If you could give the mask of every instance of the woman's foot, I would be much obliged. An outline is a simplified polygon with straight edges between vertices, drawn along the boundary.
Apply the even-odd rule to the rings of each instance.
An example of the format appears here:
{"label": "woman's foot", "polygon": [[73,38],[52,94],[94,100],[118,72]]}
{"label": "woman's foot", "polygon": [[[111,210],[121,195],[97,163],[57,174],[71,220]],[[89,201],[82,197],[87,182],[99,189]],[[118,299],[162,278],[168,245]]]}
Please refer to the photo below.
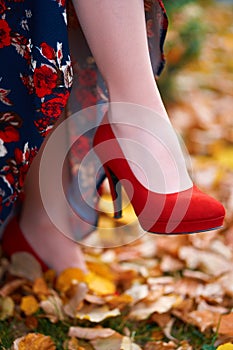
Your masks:
{"label": "woman's foot", "polygon": [[37,214],[37,217],[35,221],[35,215],[28,216],[24,213],[21,218],[19,224],[22,233],[26,240],[32,248],[46,265],[57,272],[57,274],[61,273],[65,268],[75,267],[80,269],[86,272],[86,268],[85,261],[83,254],[79,245],[75,242],[68,238],[64,235],[51,223],[49,219],[44,216],[44,217],[39,218]]}

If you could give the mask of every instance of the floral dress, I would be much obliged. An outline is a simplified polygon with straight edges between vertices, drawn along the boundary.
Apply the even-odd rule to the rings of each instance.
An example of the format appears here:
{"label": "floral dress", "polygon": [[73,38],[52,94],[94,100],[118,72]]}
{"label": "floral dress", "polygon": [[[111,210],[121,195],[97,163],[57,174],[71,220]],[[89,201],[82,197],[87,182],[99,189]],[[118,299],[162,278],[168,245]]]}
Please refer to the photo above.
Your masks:
{"label": "floral dress", "polygon": [[[108,100],[108,92],[96,65],[79,24],[71,1],[61,0],[0,0],[0,225],[8,217],[23,190],[26,174],[45,137],[51,130],[64,111],[67,116],[93,105],[106,105]],[[85,207],[78,205],[80,193],[76,181],[79,172],[82,172],[82,194],[95,202],[96,180],[91,176],[94,171],[95,164],[88,162],[85,166],[79,167],[83,157],[88,153],[92,146],[93,130],[82,135],[75,141],[69,155],[71,176],[69,200],[78,216],[85,218],[85,222],[93,224],[97,221],[97,213],[85,211]],[[167,28],[167,19],[164,7],[160,0],[144,0],[149,48],[154,73],[157,77],[164,67],[163,45]],[[71,140],[79,131],[79,125],[84,126],[86,118],[80,118],[75,127],[67,131],[67,135]],[[80,231],[83,236],[90,231],[90,226],[84,226]],[[100,173],[99,182],[104,177]]]}

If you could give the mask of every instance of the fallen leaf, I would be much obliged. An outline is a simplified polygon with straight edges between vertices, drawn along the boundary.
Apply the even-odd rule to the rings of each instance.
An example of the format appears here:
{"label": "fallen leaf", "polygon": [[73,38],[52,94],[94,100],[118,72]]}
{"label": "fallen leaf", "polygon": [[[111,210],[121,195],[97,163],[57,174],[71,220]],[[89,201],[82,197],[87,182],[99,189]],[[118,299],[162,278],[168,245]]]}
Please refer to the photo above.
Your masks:
{"label": "fallen leaf", "polygon": [[145,345],[144,350],[175,350],[177,346],[176,345],[173,341],[168,341],[170,342],[166,343],[162,341],[157,341],[159,342],[151,341],[153,342],[149,342]]}
{"label": "fallen leaf", "polygon": [[70,288],[71,286],[80,282],[85,282],[85,275],[81,269],[77,268],[66,268],[58,277],[56,283],[56,289],[61,292],[67,292]]}
{"label": "fallen leaf", "polygon": [[170,310],[172,307],[177,301],[177,296],[175,295],[172,295],[168,296],[162,296],[156,301],[152,303],[140,302],[132,308],[131,312],[130,312],[129,316],[131,319],[140,320],[144,320],[148,318],[151,314],[155,312],[160,313],[164,313]]}
{"label": "fallen leaf", "polygon": [[205,332],[205,330],[211,327],[211,328],[215,328],[217,325],[221,316],[220,314],[208,310],[200,311],[195,310],[190,313],[189,314],[188,316],[190,323],[196,326],[200,329],[201,332]]}
{"label": "fallen leaf", "polygon": [[105,328],[99,327],[95,328],[81,327],[70,327],[68,334],[71,337],[75,337],[83,339],[88,339],[90,340],[98,338],[107,338],[111,336],[116,333],[115,331],[109,328]]}
{"label": "fallen leaf", "polygon": [[119,315],[120,315],[120,310],[118,309],[109,310],[107,306],[95,307],[94,308],[91,304],[90,306],[88,305],[89,306],[84,306],[81,310],[76,313],[76,317],[79,319],[84,320],[88,320],[92,322],[96,322],[97,323],[102,321],[107,318],[111,317],[115,317]]}
{"label": "fallen leaf", "polygon": [[23,279],[18,279],[11,281],[5,284],[0,290],[0,296],[5,297],[9,295],[22,286],[26,283],[27,283],[27,280]]}
{"label": "fallen leaf", "polygon": [[115,284],[111,281],[101,276],[100,276],[93,272],[89,272],[85,279],[85,281],[91,291],[98,295],[106,295],[113,294],[116,292],[116,288]]}
{"label": "fallen leaf", "polygon": [[192,247],[185,246],[180,248],[179,255],[180,259],[186,261],[187,266],[191,269],[199,268],[205,272],[211,275],[215,276],[219,276],[224,273],[231,270],[232,266],[232,263],[221,255],[214,253],[206,251],[206,250],[202,251],[193,247]]}
{"label": "fallen leaf", "polygon": [[95,339],[90,341],[92,345],[95,350],[120,350],[121,348],[122,338],[123,338],[120,334],[116,333],[115,334],[108,338],[103,339],[99,338]]}
{"label": "fallen leaf", "polygon": [[129,290],[128,288],[125,292],[125,294],[129,295],[132,299],[133,303],[136,303],[141,300],[147,297],[149,293],[149,289],[148,285],[144,284],[142,285],[133,285]]}
{"label": "fallen leaf", "polygon": [[75,317],[77,311],[80,304],[84,299],[88,290],[88,288],[86,284],[82,282],[73,287],[75,288],[75,292],[73,297],[65,304],[63,308],[65,313],[65,314],[71,317]]}
{"label": "fallen leaf", "polygon": [[64,316],[62,300],[56,295],[51,295],[53,296],[49,296],[47,300],[44,300],[40,302],[40,306],[43,310],[48,318],[49,318],[52,323],[56,322],[59,320],[64,320]]}
{"label": "fallen leaf", "polygon": [[233,330],[232,326],[233,322],[233,311],[232,313],[226,314],[221,316],[220,323],[218,329],[218,333],[223,335],[232,336],[233,336]]}
{"label": "fallen leaf", "polygon": [[63,349],[70,350],[85,350],[84,348],[79,345],[79,341],[75,338],[73,337],[70,339],[66,339],[63,344]]}
{"label": "fallen leaf", "polygon": [[184,263],[177,259],[176,259],[169,255],[164,255],[162,258],[161,264],[160,265],[161,271],[166,272],[170,272],[182,270],[184,267]]}
{"label": "fallen leaf", "polygon": [[218,346],[216,350],[233,350],[233,344],[231,343],[225,343],[227,344],[223,344],[219,346]]}
{"label": "fallen leaf", "polygon": [[42,276],[42,270],[41,266],[37,260],[30,254],[26,252],[17,252],[19,253],[14,253],[11,257],[11,262],[9,270],[10,270],[11,274],[16,276],[25,278],[28,280],[33,281],[37,278]]}
{"label": "fallen leaf", "polygon": [[13,350],[56,350],[55,344],[54,343],[52,339],[48,336],[38,333],[37,334],[33,333],[29,333],[24,337],[19,338],[14,341],[13,346]]}
{"label": "fallen leaf", "polygon": [[34,294],[35,294],[42,298],[44,296],[46,296],[50,294],[50,291],[44,278],[40,277],[36,279],[35,280],[33,284],[33,290]]}
{"label": "fallen leaf", "polygon": [[121,295],[106,297],[106,301],[108,305],[109,305],[111,309],[116,307],[120,309],[120,310],[122,309],[127,305],[131,304],[133,300],[131,296],[126,294],[121,294]]}
{"label": "fallen leaf", "polygon": [[25,314],[25,315],[29,316],[33,314],[38,311],[39,307],[39,306],[38,302],[34,296],[28,295],[30,296],[26,296],[22,297],[21,301],[20,308]]}
{"label": "fallen leaf", "polygon": [[132,340],[128,337],[124,336],[122,340],[121,347],[120,345],[120,350],[142,350],[140,346],[132,342]]}
{"label": "fallen leaf", "polygon": [[12,316],[13,316],[14,312],[14,302],[11,297],[7,296],[8,297],[0,297],[0,320],[2,321]]}
{"label": "fallen leaf", "polygon": [[105,299],[103,297],[94,295],[92,294],[86,294],[85,299],[87,301],[90,303],[94,304],[101,305],[105,304]]}

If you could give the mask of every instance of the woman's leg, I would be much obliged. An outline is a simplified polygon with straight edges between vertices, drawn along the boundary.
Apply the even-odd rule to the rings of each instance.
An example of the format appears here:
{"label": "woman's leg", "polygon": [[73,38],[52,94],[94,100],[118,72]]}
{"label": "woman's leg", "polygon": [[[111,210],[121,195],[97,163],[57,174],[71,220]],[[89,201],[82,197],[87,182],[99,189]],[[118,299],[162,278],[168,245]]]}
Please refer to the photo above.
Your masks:
{"label": "woman's leg", "polygon": [[[187,172],[186,165],[175,133],[170,123],[155,81],[150,60],[148,47],[144,7],[144,0],[73,0],[79,21],[97,64],[106,82],[110,96],[110,102],[114,102],[131,103],[145,107],[144,115],[140,114],[142,108],[135,108],[126,122],[124,112],[122,118],[120,113],[114,113],[114,108],[111,115],[111,121],[124,124],[113,127],[117,138],[121,140],[126,157],[132,161],[131,165],[135,175],[142,181],[149,181],[150,189],[159,190],[158,179],[155,175],[157,171],[149,159],[149,152],[134,152],[134,142],[146,148],[158,161],[162,172],[163,182],[166,188],[160,188],[161,192],[173,193],[192,187],[192,182]],[[159,139],[160,129],[166,123],[166,130],[171,146],[171,150],[164,147]],[[158,118],[151,118],[151,113],[147,114],[147,108],[160,115],[161,124]],[[135,127],[125,127],[127,121],[135,123]],[[179,171],[176,169],[179,162]],[[139,133],[137,125],[141,128]],[[173,161],[168,160],[173,156]],[[144,169],[145,177],[141,169]],[[175,151],[172,155],[170,150]]]}
{"label": "woman's leg", "polygon": [[[52,135],[53,131],[44,141],[28,172],[25,185],[25,198],[24,200],[19,223],[22,231],[25,237],[29,243],[46,265],[52,268],[58,273],[69,267],[77,267],[85,271],[86,269],[83,255],[79,245],[66,237],[65,234],[61,233],[51,221],[44,207],[41,196],[41,189],[39,184],[40,161],[47,139]],[[56,209],[56,215],[62,218],[64,225],[70,226],[69,217],[64,207],[63,202],[57,200],[57,194],[55,188],[53,196]],[[63,167],[66,171],[63,175],[63,185],[66,185],[69,177],[68,164]],[[66,135],[57,144],[56,152],[59,152],[59,147],[63,148],[66,147]],[[59,120],[59,124],[64,120],[63,117]],[[55,131],[57,125],[54,128]]]}

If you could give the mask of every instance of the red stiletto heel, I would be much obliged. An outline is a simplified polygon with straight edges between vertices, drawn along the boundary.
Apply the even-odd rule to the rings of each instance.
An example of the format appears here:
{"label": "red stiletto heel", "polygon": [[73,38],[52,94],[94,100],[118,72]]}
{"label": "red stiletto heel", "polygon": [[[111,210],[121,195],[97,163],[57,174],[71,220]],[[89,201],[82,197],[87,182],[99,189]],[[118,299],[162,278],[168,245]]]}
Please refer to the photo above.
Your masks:
{"label": "red stiletto heel", "polygon": [[96,153],[103,165],[110,184],[110,188],[114,204],[115,217],[121,217],[121,196],[116,188],[117,182],[121,182],[138,218],[140,224],[144,230],[153,233],[175,234],[201,232],[216,229],[222,227],[225,214],[225,210],[221,203],[198,189],[195,185],[189,189],[180,192],[169,194],[162,194],[150,191],[139,182],[133,173],[128,163],[114,134],[106,114],[102,122],[96,131],[93,144]]}
{"label": "red stiletto heel", "polygon": [[10,258],[14,253],[19,252],[26,252],[32,254],[40,264],[43,271],[45,271],[49,269],[48,267],[43,261],[37,254],[27,241],[22,232],[19,226],[18,219],[17,217],[13,217],[9,222],[6,227],[3,233],[1,241],[2,249],[5,255]]}

